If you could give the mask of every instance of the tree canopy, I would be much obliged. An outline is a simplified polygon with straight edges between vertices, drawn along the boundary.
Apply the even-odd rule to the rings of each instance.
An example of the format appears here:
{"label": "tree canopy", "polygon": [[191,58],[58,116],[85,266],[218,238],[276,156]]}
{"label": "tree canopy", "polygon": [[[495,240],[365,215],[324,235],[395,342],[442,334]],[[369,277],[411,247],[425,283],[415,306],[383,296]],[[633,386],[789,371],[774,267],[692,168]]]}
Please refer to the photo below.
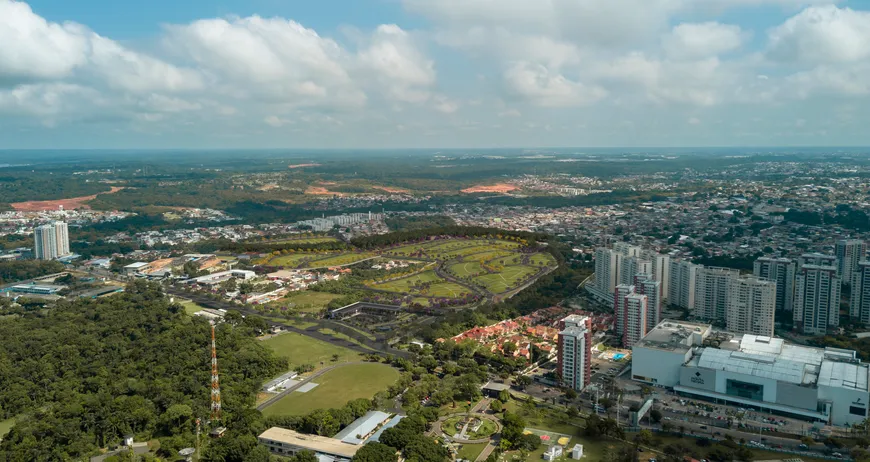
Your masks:
{"label": "tree canopy", "polygon": [[[77,459],[94,453],[98,448],[119,442],[125,434],[134,434],[138,441],[159,438],[166,453],[192,444],[195,418],[208,418],[210,399],[210,325],[205,321],[187,316],[181,306],[170,303],[156,284],[136,280],[125,292],[112,297],[59,302],[53,309],[29,312],[21,316],[0,320],[0,336],[3,340],[0,359],[0,420],[19,415],[16,423],[0,445],[0,461],[55,461]],[[230,428],[229,439],[245,444],[237,450],[254,452],[256,445],[251,423],[260,420],[259,412],[253,409],[256,393],[264,380],[286,369],[286,362],[255,341],[252,330],[245,325],[233,326],[226,323],[218,326],[216,334],[223,404],[222,424]],[[225,457],[220,460],[242,460],[235,457]]]}

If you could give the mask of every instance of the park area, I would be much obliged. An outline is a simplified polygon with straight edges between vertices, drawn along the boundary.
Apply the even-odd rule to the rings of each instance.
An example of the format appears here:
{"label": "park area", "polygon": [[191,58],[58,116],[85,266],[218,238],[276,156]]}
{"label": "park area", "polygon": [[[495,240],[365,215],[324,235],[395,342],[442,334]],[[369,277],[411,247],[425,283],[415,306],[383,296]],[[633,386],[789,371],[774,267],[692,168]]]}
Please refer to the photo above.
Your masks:
{"label": "park area", "polygon": [[286,308],[286,312],[297,313],[319,313],[324,310],[329,303],[333,300],[342,296],[325,292],[307,291],[300,291],[298,292],[293,292],[288,296],[268,304],[269,308],[275,308],[283,312],[282,308]]}
{"label": "park area", "polygon": [[304,364],[310,364],[316,369],[333,364],[358,360],[360,354],[352,350],[293,332],[287,332],[272,337],[263,341],[264,345],[272,349],[277,355],[288,359],[288,371]]}
{"label": "park area", "polygon": [[398,370],[387,365],[378,363],[361,363],[338,367],[312,380],[319,385],[306,392],[292,392],[264,410],[265,416],[276,415],[305,415],[317,409],[339,408],[349,401],[361,398],[371,399],[377,392],[384,390],[397,381],[400,375]]}
{"label": "park area", "polygon": [[499,272],[482,275],[473,278],[474,282],[483,287],[488,291],[495,294],[502,293],[517,287],[537,273],[540,269],[527,266],[518,265],[516,266],[507,266],[502,268]]}

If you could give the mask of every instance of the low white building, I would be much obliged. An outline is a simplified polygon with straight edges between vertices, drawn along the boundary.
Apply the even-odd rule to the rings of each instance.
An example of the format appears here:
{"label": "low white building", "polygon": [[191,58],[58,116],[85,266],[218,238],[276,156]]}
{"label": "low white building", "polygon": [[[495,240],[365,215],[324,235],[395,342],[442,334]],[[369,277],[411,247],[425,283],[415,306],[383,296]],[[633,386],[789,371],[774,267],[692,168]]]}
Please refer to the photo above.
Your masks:
{"label": "low white building", "polygon": [[669,388],[682,395],[759,409],[764,411],[812,421],[826,422],[835,425],[850,425],[867,419],[867,407],[870,400],[870,365],[860,362],[855,351],[832,348],[815,348],[785,343],[783,339],[748,334],[735,336],[720,333],[711,336],[709,326],[665,321],[632,348],[633,364],[632,379]]}
{"label": "low white building", "polygon": [[553,461],[562,456],[563,452],[563,448],[558,445],[554,445],[547,449],[547,450],[543,455],[543,459],[547,461]]}

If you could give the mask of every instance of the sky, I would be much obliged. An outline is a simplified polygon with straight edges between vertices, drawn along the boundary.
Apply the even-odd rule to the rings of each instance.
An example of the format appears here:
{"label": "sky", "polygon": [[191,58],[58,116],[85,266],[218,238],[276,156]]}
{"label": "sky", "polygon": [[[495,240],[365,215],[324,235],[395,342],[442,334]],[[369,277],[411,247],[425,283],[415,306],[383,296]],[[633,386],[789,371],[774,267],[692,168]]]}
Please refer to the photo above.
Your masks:
{"label": "sky", "polygon": [[0,0],[0,149],[43,148],[357,148],[779,146],[870,146],[870,0],[151,0],[143,3],[108,0]]}

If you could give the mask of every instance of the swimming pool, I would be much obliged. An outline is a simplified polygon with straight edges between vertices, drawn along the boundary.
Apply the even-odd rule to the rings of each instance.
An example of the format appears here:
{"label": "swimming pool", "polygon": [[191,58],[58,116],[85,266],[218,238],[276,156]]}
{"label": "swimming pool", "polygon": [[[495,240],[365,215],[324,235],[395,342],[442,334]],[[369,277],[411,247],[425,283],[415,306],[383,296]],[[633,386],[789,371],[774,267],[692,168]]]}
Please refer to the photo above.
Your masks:
{"label": "swimming pool", "polygon": [[618,354],[614,354],[613,359],[616,360],[620,360],[627,356],[625,355],[627,354],[620,353],[616,353]]}

